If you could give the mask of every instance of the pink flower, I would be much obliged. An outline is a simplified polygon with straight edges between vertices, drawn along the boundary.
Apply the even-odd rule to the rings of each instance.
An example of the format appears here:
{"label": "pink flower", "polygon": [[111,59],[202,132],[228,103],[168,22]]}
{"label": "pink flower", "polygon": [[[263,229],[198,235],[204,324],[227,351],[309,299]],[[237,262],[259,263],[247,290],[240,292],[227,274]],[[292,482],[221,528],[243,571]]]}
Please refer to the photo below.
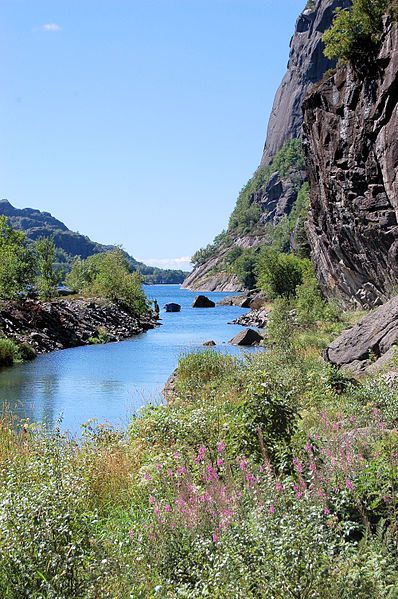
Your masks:
{"label": "pink flower", "polygon": [[160,472],[162,469],[162,464],[158,463],[157,465],[156,463],[156,468],[157,472]]}
{"label": "pink flower", "polygon": [[274,514],[275,512],[275,507],[272,503],[269,507],[268,511],[270,514]]}
{"label": "pink flower", "polygon": [[210,481],[214,480],[213,481],[218,479],[218,477],[217,473],[213,467],[214,466],[209,465],[207,468],[207,479]]}
{"label": "pink flower", "polygon": [[145,472],[143,476],[144,476],[144,479],[148,481],[151,480],[151,475],[147,472]]}
{"label": "pink flower", "polygon": [[245,471],[247,468],[248,464],[247,460],[244,460],[244,459],[239,462],[239,466],[242,471]]}
{"label": "pink flower", "polygon": [[295,468],[298,473],[302,473],[303,471],[303,467],[299,460],[297,458],[293,458],[293,463]]}
{"label": "pink flower", "polygon": [[149,500],[150,504],[154,504],[155,502],[155,497],[152,495],[150,495]]}
{"label": "pink flower", "polygon": [[222,463],[224,463],[222,458],[218,458],[216,462],[217,466],[220,467],[224,464]]}
{"label": "pink flower", "polygon": [[195,460],[196,464],[197,463],[201,462],[204,458],[206,452],[206,448],[203,446],[201,446],[198,451],[198,454]]}
{"label": "pink flower", "polygon": [[224,442],[222,441],[217,444],[217,450],[220,454],[221,453],[224,451],[225,447],[226,447]]}
{"label": "pink flower", "polygon": [[351,480],[347,478],[345,482],[346,487],[348,490],[352,492],[354,490],[354,486]]}
{"label": "pink flower", "polygon": [[280,493],[284,491],[284,487],[282,483],[279,481],[278,480],[275,484],[275,487],[276,491]]}
{"label": "pink flower", "polygon": [[179,459],[181,458],[181,453],[178,451],[174,453],[174,458],[178,460]]}
{"label": "pink flower", "polygon": [[324,515],[330,515],[330,511],[326,506],[323,511]]}
{"label": "pink flower", "polygon": [[213,542],[216,543],[219,541],[219,536],[215,533],[213,533],[212,538]]}
{"label": "pink flower", "polygon": [[166,504],[164,507],[164,511],[168,513],[172,512],[171,511],[171,508],[169,504]]}
{"label": "pink flower", "polygon": [[178,467],[176,471],[177,476],[182,476],[186,474],[187,472],[187,471],[186,467],[182,466],[180,467]]}

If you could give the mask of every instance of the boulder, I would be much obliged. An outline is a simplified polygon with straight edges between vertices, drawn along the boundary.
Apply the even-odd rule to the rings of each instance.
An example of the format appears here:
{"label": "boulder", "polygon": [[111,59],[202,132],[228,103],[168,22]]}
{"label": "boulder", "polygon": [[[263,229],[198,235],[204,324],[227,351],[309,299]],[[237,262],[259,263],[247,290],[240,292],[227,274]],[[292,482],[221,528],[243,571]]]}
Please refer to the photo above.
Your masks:
{"label": "boulder", "polygon": [[180,312],[181,310],[181,305],[172,302],[164,305],[164,308],[166,312]]}
{"label": "boulder", "polygon": [[234,345],[245,346],[249,346],[258,345],[263,339],[261,335],[256,331],[252,329],[247,329],[237,334],[234,338],[230,340],[230,343]]}
{"label": "boulder", "polygon": [[363,318],[353,327],[345,331],[325,350],[324,355],[326,360],[337,366],[347,368],[355,372],[363,372],[368,368],[374,369],[379,360],[384,363],[382,357],[387,354],[398,340],[398,295]]}
{"label": "boulder", "polygon": [[216,346],[216,343],[212,340],[210,340],[205,342],[204,341],[203,346],[209,347]]}
{"label": "boulder", "polygon": [[235,306],[243,308],[247,308],[250,307],[251,296],[247,294],[238,295],[228,296],[224,297],[217,305],[231,306]]}
{"label": "boulder", "polygon": [[268,311],[263,308],[259,308],[261,309],[253,310],[245,314],[234,320],[231,324],[236,324],[247,327],[250,326],[258,328],[264,328],[267,322],[268,316]]}
{"label": "boulder", "polygon": [[195,299],[192,305],[193,308],[210,308],[215,307],[215,303],[204,295],[198,295]]}

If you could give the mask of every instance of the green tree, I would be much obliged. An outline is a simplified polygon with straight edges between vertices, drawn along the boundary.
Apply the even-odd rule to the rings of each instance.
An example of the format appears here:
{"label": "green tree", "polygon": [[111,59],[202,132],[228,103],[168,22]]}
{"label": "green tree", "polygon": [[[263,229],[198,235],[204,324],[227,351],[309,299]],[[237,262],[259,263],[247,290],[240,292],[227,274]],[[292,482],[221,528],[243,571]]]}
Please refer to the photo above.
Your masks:
{"label": "green tree", "polygon": [[62,273],[55,268],[56,254],[56,250],[53,238],[47,237],[37,239],[35,248],[36,252],[36,264],[37,270],[36,285],[39,295],[42,299],[49,299],[57,295],[57,290],[62,278]]}
{"label": "green tree", "polygon": [[358,61],[368,61],[372,56],[380,41],[383,28],[383,17],[388,11],[396,17],[397,13],[397,2],[389,0],[353,0],[352,7],[348,9],[336,8],[336,16],[330,29],[324,33],[323,39],[325,46],[325,55],[331,59]]}
{"label": "green tree", "polygon": [[27,285],[31,284],[33,280],[33,264],[34,262],[32,254],[28,248],[25,236],[23,232],[17,231],[10,226],[5,216],[0,216],[0,299],[10,299],[17,298],[21,292],[23,292]]}
{"label": "green tree", "polygon": [[272,297],[284,297],[289,298],[295,296],[297,287],[302,284],[306,272],[310,272],[312,268],[311,262],[307,259],[303,259],[299,258],[293,254],[288,254],[280,253],[271,248],[264,248],[261,252],[259,257],[257,269],[257,276],[258,284],[263,291]]}
{"label": "green tree", "polygon": [[119,247],[111,251],[94,255],[84,260],[78,259],[74,261],[71,272],[66,276],[66,283],[77,292],[102,297],[121,304],[135,314],[141,314],[147,311],[147,301],[143,291],[141,275],[137,272],[130,273],[128,263],[124,253]]}

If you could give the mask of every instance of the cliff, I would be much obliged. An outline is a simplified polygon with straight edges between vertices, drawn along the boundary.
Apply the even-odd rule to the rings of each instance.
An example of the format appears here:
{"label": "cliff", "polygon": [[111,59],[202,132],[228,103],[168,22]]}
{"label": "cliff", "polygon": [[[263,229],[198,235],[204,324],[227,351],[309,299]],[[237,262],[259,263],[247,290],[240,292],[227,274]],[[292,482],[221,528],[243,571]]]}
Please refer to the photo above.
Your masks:
{"label": "cliff", "polygon": [[339,67],[336,73],[314,88],[304,102],[304,128],[306,161],[311,191],[311,207],[307,230],[318,280],[327,296],[337,298],[346,303],[368,308],[381,303],[388,297],[398,281],[398,229],[397,222],[398,200],[398,137],[398,27],[386,19],[384,33],[379,53],[375,58],[373,70],[364,76],[358,74],[350,64]]}
{"label": "cliff", "polygon": [[293,143],[301,134],[303,120],[302,105],[305,94],[322,78],[326,71],[336,65],[324,57],[322,35],[331,25],[335,8],[350,6],[350,0],[315,0],[300,15],[296,23],[295,31],[290,43],[290,54],[287,71],[277,92],[269,122],[266,142],[260,166],[240,194],[230,220],[227,232],[221,243],[213,243],[205,249],[209,255],[200,262],[182,285],[193,290],[239,291],[248,285],[238,279],[231,265],[231,255],[238,250],[252,248],[254,252],[264,245],[272,243],[281,236],[281,228],[285,229],[282,244],[287,249],[296,247],[297,233],[301,226],[301,215],[291,215],[306,177],[304,158],[299,155],[298,144]]}
{"label": "cliff", "polygon": [[277,91],[269,121],[266,140],[261,165],[268,165],[277,152],[282,148],[285,142],[291,139],[300,137],[303,122],[302,111],[302,106],[305,95],[309,91],[313,84],[319,81],[327,70],[335,66],[334,62],[325,57],[322,36],[325,31],[330,27],[335,9],[339,7],[345,8],[351,4],[350,0],[317,0],[302,12],[297,21],[295,31],[290,43],[290,54],[286,73]]}

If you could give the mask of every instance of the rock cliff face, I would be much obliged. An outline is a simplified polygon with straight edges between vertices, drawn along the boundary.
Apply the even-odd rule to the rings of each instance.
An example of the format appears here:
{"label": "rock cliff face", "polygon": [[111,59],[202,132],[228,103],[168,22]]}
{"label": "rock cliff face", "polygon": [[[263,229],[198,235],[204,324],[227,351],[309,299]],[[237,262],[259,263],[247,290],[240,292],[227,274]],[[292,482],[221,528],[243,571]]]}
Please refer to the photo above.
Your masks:
{"label": "rock cliff face", "polygon": [[[336,65],[324,57],[323,50],[324,46],[321,38],[325,30],[330,27],[336,7],[348,7],[352,0],[316,0],[298,18],[295,31],[290,44],[291,48],[287,72],[277,92],[269,122],[266,142],[259,170],[266,168],[271,170],[264,184],[260,186],[250,195],[250,203],[259,206],[259,218],[249,231],[240,234],[230,228],[228,232],[228,240],[215,255],[195,269],[184,282],[183,286],[192,290],[237,291],[243,289],[236,277],[225,271],[223,264],[226,255],[231,247],[254,248],[270,243],[269,227],[277,225],[284,216],[288,216],[296,201],[299,189],[306,177],[305,169],[296,166],[283,174],[276,168],[272,169],[275,156],[288,141],[300,137],[303,123],[302,104],[305,95],[314,83],[318,82],[329,68]],[[291,243],[294,248],[293,237]]]}
{"label": "rock cliff face", "polygon": [[286,141],[300,136],[303,121],[302,114],[302,104],[305,96],[313,84],[319,81],[327,70],[336,65],[324,56],[324,45],[321,38],[324,32],[330,27],[335,9],[339,7],[345,8],[351,5],[351,0],[316,0],[298,18],[295,31],[290,44],[290,53],[287,71],[276,94],[268,126],[267,136],[261,163],[263,165],[268,165],[277,151],[281,149]]}
{"label": "rock cliff face", "polygon": [[340,67],[335,74],[313,89],[304,102],[304,126],[306,159],[311,191],[311,207],[308,225],[308,234],[318,279],[326,295],[367,308],[383,302],[398,283],[398,169],[398,26],[386,20],[384,38],[372,72],[365,77],[358,75],[351,65]]}

